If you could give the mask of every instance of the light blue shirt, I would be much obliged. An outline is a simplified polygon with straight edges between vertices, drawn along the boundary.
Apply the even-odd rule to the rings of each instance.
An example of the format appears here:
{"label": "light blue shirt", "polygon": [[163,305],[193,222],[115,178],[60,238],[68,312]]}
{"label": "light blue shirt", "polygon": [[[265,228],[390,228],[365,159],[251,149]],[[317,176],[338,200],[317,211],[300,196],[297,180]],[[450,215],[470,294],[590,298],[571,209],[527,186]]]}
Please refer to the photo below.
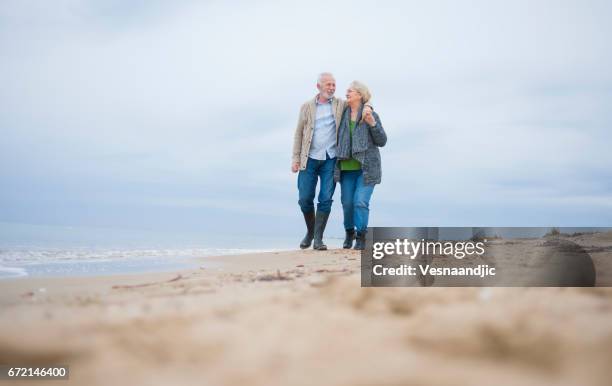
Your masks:
{"label": "light blue shirt", "polygon": [[330,99],[325,103],[319,103],[318,98],[316,99],[316,109],[315,120],[312,139],[308,157],[318,160],[325,160],[327,155],[331,158],[336,158],[336,122],[332,107],[332,99]]}

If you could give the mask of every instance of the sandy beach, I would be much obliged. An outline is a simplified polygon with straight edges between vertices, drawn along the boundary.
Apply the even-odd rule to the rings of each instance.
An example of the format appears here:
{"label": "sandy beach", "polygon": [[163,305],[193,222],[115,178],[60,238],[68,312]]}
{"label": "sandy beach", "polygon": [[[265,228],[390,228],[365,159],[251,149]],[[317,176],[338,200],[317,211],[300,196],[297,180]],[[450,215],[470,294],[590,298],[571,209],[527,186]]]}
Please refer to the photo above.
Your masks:
{"label": "sandy beach", "polygon": [[[69,364],[71,380],[53,384],[98,385],[126,384],[143,385],[193,384],[204,385],[491,385],[608,385],[612,375],[612,290],[605,288],[360,288],[360,257],[357,251],[333,250],[322,252],[307,250],[205,258],[217,267],[174,272],[125,276],[9,279],[0,281],[0,363],[19,365]],[[25,380],[20,385],[41,383]]]}

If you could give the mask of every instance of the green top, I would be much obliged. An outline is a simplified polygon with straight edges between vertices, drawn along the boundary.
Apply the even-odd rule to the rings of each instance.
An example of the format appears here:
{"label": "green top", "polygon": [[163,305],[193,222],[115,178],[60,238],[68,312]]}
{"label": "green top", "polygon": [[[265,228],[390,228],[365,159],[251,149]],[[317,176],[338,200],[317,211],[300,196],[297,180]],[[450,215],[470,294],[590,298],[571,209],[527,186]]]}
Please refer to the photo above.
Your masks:
{"label": "green top", "polygon": [[[360,162],[352,158],[348,160],[341,160],[340,163],[340,170],[343,171],[349,171],[360,170],[361,166]],[[353,129],[354,129],[356,125],[356,121],[350,121],[349,123],[351,146],[351,150],[352,148],[352,143]]]}

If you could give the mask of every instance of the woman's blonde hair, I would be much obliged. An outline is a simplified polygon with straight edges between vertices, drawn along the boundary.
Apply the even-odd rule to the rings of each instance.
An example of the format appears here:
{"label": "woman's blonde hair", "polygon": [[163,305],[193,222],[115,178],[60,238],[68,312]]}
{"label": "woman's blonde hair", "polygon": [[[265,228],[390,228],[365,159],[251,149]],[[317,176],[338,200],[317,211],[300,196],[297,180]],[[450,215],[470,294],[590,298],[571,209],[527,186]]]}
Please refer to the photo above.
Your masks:
{"label": "woman's blonde hair", "polygon": [[350,83],[349,88],[353,89],[359,93],[361,95],[362,99],[362,103],[367,103],[371,98],[371,94],[367,86],[361,82],[355,80]]}

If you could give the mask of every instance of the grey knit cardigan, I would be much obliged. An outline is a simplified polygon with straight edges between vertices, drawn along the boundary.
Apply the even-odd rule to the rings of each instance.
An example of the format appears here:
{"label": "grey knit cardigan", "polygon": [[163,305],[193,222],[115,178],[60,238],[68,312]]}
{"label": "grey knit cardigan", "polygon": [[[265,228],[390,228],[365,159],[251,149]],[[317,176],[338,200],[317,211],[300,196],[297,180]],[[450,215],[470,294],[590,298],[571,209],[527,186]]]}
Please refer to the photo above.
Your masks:
{"label": "grey knit cardigan", "polygon": [[338,130],[337,156],[337,160],[334,172],[334,180],[339,183],[341,174],[340,165],[340,161],[353,158],[361,163],[365,185],[374,185],[380,183],[382,174],[380,153],[378,148],[386,145],[387,137],[378,115],[375,111],[372,114],[376,121],[376,126],[371,126],[360,118],[362,118],[363,105],[357,115],[357,126],[353,129],[352,144],[351,148],[351,142],[349,125],[351,114],[351,109],[347,106],[344,111],[342,117]]}

